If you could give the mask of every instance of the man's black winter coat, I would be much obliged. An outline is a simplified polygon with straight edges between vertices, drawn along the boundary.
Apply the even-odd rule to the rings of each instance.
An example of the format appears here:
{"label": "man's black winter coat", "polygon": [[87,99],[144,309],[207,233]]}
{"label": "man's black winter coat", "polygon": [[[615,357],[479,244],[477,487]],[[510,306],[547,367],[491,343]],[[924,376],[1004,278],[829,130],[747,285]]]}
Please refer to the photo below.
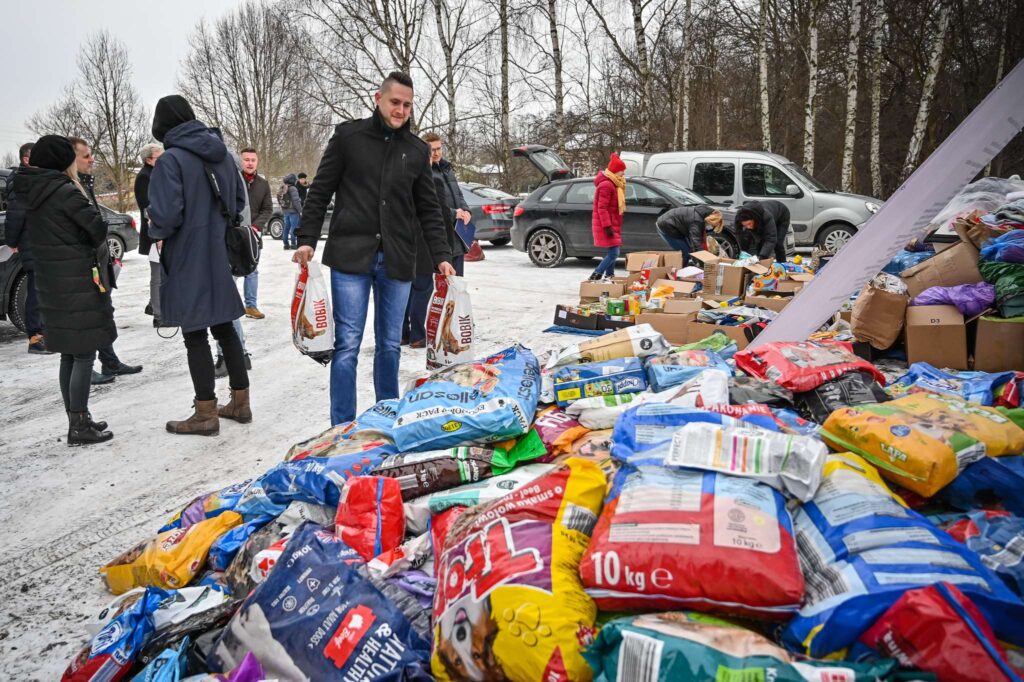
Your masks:
{"label": "man's black winter coat", "polygon": [[21,259],[22,267],[27,271],[32,271],[34,267],[33,253],[25,224],[25,210],[24,201],[19,198],[15,182],[19,173],[28,166],[22,165],[15,169],[8,179],[6,200],[5,229],[5,242],[8,247],[17,248]]}
{"label": "man's black winter coat", "polygon": [[703,249],[705,230],[705,218],[716,210],[712,207],[704,204],[693,206],[684,206],[671,209],[658,218],[656,222],[657,227],[670,237],[681,240],[685,240],[689,245],[691,253]]}
{"label": "man's black winter coat", "polygon": [[332,268],[350,274],[370,273],[378,249],[383,251],[388,276],[403,281],[412,281],[415,271],[417,236],[422,233],[435,266],[452,259],[438,198],[431,172],[428,145],[410,132],[408,123],[397,131],[389,128],[376,108],[371,117],[339,124],[326,149],[314,180],[308,192],[297,234],[299,246],[316,247],[327,207],[334,195],[335,204],[322,262]]}
{"label": "man's black winter coat", "polygon": [[[790,213],[788,207],[781,202],[773,200],[747,202],[737,210],[735,218],[735,230],[741,249],[751,254],[756,254],[759,259],[775,258],[779,261],[778,254],[782,254],[781,261],[785,260],[785,241],[790,225]],[[745,220],[754,220],[754,230],[747,230],[740,223]]]}
{"label": "man's black winter coat", "polygon": [[26,209],[26,220],[35,257],[35,284],[39,308],[45,329],[47,348],[55,352],[75,354],[91,352],[112,345],[117,335],[109,289],[102,294],[93,280],[93,267],[97,264],[97,250],[105,250],[107,227],[98,211],[64,173],[33,167],[20,172],[17,180],[20,199]]}
{"label": "man's black winter coat", "polygon": [[140,254],[145,255],[149,254],[152,241],[149,235],[149,222],[146,210],[149,205],[149,198],[148,196],[150,177],[154,168],[150,165],[143,162],[143,167],[136,177],[134,184],[134,192],[137,204],[140,210],[140,228],[139,232],[140,238],[138,250]]}

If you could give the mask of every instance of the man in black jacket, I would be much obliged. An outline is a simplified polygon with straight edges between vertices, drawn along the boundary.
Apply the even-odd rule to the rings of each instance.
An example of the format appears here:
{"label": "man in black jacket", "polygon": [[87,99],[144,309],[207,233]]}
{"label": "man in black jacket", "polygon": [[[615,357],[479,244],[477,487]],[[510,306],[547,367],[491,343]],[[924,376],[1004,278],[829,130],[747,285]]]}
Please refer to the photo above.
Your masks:
{"label": "man in black jacket", "polygon": [[782,202],[772,200],[746,202],[737,211],[735,218],[735,230],[741,249],[752,254],[756,254],[759,259],[773,258],[778,262],[786,262],[786,251],[785,246],[790,224],[790,211]]}
{"label": "man in black jacket", "polygon": [[[257,174],[258,162],[258,154],[254,148],[248,147],[239,152],[243,178],[245,182],[248,194],[252,226],[259,234],[263,233],[273,213],[272,195],[269,183],[265,178]],[[258,284],[258,268],[249,275],[245,277],[243,286],[245,313],[246,317],[254,319],[265,319],[265,314],[260,311],[257,306]]]}
{"label": "man in black jacket", "polygon": [[684,265],[689,261],[690,254],[703,249],[706,226],[717,232],[721,231],[723,225],[721,212],[704,203],[692,206],[683,206],[671,209],[660,216],[656,222],[656,230],[670,248],[681,251]]}
{"label": "man in black jacket", "polygon": [[391,72],[375,95],[376,107],[371,117],[339,124],[329,142],[307,196],[298,232],[298,247],[292,260],[305,265],[313,256],[328,204],[333,196],[336,202],[322,261],[330,267],[336,339],[331,372],[331,416],[333,425],[350,421],[356,417],[356,376],[358,355],[366,320],[370,291],[374,293],[375,319],[374,387],[377,401],[397,397],[402,325],[416,264],[417,235],[423,234],[433,263],[441,275],[454,275],[451,252],[432,176],[427,145],[409,131],[413,100],[413,84],[406,73]]}
{"label": "man in black jacket", "polygon": [[25,208],[14,188],[14,181],[20,170],[29,167],[29,158],[34,143],[26,143],[19,148],[20,164],[8,178],[6,193],[5,244],[20,255],[21,263],[26,275],[25,327],[29,339],[28,352],[34,354],[52,354],[46,347],[41,317],[39,311],[36,293],[33,255],[25,223]]}
{"label": "man in black jacket", "polygon": [[134,191],[136,202],[140,211],[140,237],[138,250],[140,254],[148,256],[150,265],[150,301],[145,310],[146,314],[154,315],[153,326],[160,327],[160,286],[162,279],[162,272],[159,260],[158,246],[151,254],[153,245],[149,235],[149,222],[148,215],[149,199],[148,195],[150,178],[155,163],[163,151],[163,146],[158,143],[145,144],[141,151],[139,157],[143,165],[134,182]]}
{"label": "man in black jacket", "polygon": [[[103,215],[95,195],[95,179],[92,174],[92,170],[95,164],[95,158],[88,144],[84,139],[76,137],[69,137],[76,150],[76,163],[79,181],[86,192],[90,201],[99,212]],[[112,345],[99,348],[98,353],[101,364],[101,372],[93,371],[91,379],[93,385],[111,383],[116,376],[139,373],[144,368],[140,365],[129,365],[122,362],[115,352]]]}
{"label": "man in black jacket", "polygon": [[299,172],[297,178],[296,189],[300,197],[300,201],[304,204],[309,187],[309,182],[308,175],[304,172]]}

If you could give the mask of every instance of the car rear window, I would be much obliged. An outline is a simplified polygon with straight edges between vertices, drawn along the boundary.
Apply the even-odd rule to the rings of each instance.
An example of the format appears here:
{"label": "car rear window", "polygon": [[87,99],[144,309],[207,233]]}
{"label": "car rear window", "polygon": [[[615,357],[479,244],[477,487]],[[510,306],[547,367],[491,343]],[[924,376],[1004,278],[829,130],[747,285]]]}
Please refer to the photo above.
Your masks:
{"label": "car rear window", "polygon": [[592,182],[581,182],[572,184],[566,194],[565,203],[576,204],[592,204],[596,188]]}
{"label": "car rear window", "polygon": [[500,200],[515,199],[515,196],[497,189],[482,186],[472,188],[470,191],[478,197],[488,200]]}

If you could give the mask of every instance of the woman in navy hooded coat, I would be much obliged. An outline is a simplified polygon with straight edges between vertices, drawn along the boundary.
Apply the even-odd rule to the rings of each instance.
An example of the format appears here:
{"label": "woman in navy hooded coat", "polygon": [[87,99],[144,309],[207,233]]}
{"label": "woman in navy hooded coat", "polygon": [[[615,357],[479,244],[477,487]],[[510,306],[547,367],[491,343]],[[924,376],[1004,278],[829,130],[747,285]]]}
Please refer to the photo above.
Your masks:
{"label": "woman in navy hooded coat", "polygon": [[[245,312],[230,270],[225,241],[227,225],[204,168],[209,167],[213,171],[228,211],[234,216],[244,208],[246,189],[218,131],[197,120],[187,100],[174,94],[158,101],[153,124],[153,136],[164,144],[165,151],[154,168],[150,182],[149,199],[150,237],[163,242],[160,258],[164,276],[160,294],[162,324],[181,327],[187,351],[188,364],[195,391],[195,413],[185,421],[168,421],[167,430],[173,433],[215,435],[219,432],[219,416],[246,423],[252,420],[248,392],[249,384],[241,343],[231,323]],[[207,334],[208,329],[221,345],[230,380],[231,401],[218,409],[215,392],[214,364]]]}

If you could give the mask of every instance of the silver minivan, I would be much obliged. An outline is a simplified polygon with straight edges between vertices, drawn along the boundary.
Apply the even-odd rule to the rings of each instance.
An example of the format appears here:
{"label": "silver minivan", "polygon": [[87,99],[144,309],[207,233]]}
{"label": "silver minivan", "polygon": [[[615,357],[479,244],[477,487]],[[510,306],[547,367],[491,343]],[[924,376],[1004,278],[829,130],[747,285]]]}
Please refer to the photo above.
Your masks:
{"label": "silver minivan", "polygon": [[792,229],[798,246],[820,246],[833,252],[846,243],[867,219],[879,210],[882,201],[871,197],[833,191],[814,178],[798,165],[777,154],[748,151],[688,151],[648,154],[637,152],[622,152],[619,157],[626,163],[626,174],[668,179],[707,197],[714,202],[738,206],[747,201],[771,199],[785,203],[790,209]]}

